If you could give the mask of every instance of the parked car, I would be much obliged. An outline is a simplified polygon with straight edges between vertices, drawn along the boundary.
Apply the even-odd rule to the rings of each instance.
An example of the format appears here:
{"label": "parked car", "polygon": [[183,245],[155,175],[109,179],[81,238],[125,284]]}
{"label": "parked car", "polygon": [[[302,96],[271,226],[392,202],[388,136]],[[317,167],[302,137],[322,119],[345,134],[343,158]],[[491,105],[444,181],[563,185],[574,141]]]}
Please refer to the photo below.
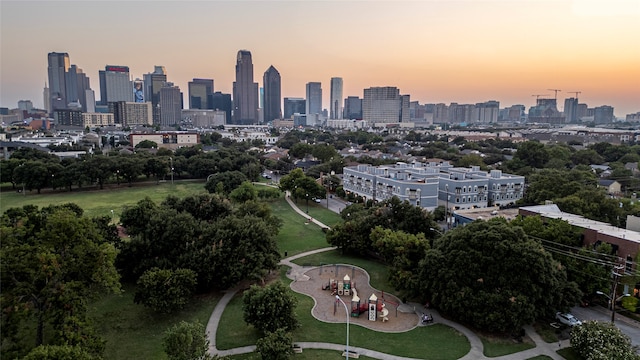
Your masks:
{"label": "parked car", "polygon": [[321,199],[315,198],[314,197],[314,202],[319,203],[321,203]]}
{"label": "parked car", "polygon": [[575,316],[570,313],[565,313],[557,312],[556,314],[556,318],[559,322],[563,324],[571,327],[579,325],[582,325],[582,322],[575,317]]}

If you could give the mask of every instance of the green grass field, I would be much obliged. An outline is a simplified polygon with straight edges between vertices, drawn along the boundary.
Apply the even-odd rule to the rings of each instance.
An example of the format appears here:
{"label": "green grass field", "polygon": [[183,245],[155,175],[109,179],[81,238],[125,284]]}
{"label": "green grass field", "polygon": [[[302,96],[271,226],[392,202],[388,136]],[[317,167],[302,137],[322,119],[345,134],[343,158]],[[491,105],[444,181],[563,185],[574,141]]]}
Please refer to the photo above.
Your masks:
{"label": "green grass field", "polygon": [[170,195],[181,197],[198,193],[206,193],[203,182],[175,182],[173,186],[168,182],[143,186],[127,187],[125,183],[117,187],[112,187],[101,190],[89,190],[66,192],[44,193],[28,192],[24,195],[13,191],[1,191],[0,196],[0,212],[4,213],[9,208],[30,204],[41,207],[66,203],[75,203],[84,209],[87,216],[111,216],[113,211],[114,220],[118,220],[124,206],[133,205],[143,198],[148,197],[156,202],[160,202]]}

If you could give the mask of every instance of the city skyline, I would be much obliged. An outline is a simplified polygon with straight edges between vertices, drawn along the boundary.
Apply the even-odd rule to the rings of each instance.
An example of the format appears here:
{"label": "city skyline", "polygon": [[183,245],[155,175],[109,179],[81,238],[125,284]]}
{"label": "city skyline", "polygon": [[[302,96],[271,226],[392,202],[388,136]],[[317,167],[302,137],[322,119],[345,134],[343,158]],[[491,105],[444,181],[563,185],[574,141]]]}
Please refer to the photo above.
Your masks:
{"label": "city skyline", "polygon": [[[165,66],[167,78],[185,92],[192,78],[214,79],[217,91],[232,93],[236,53],[244,48],[252,53],[254,72],[261,75],[272,65],[280,71],[283,97],[305,97],[305,84],[318,81],[328,90],[332,76],[344,78],[343,97],[354,96],[363,97],[364,88],[393,86],[420,103],[474,103],[497,100],[503,108],[516,104],[535,106],[535,94],[555,95],[550,89],[562,89],[557,95],[559,110],[574,91],[580,91],[579,100],[591,106],[612,105],[617,117],[640,111],[640,32],[640,0],[566,0],[549,2],[540,0],[422,1],[193,1],[129,2],[107,1],[68,2],[54,1],[4,1],[0,2],[0,106],[16,107],[18,100],[31,100],[36,107],[44,107],[42,90],[47,77],[47,52],[68,53],[70,60],[90,78],[97,99],[101,98],[97,72],[109,64],[127,65],[134,80],[153,71],[156,65]],[[152,25],[159,17],[166,25],[151,32]],[[330,96],[324,96],[322,107],[330,110]]]}

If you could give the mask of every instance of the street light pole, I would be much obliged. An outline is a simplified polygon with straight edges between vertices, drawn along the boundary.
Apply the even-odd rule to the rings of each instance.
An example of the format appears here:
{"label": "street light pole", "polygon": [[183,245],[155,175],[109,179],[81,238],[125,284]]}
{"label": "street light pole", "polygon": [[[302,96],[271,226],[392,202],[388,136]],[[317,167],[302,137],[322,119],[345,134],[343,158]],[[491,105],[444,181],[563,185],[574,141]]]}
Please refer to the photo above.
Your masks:
{"label": "street light pole", "polygon": [[344,307],[346,314],[346,325],[347,323],[346,332],[346,344],[345,359],[349,359],[349,311],[345,302],[337,295],[336,294],[336,299],[342,303]]}
{"label": "street light pole", "polygon": [[309,209],[308,196],[309,196],[307,192],[306,197],[306,205],[307,209],[306,211],[307,215],[309,213]]}
{"label": "street light pole", "polygon": [[445,184],[446,202],[445,214],[446,226],[447,230],[449,230],[449,224],[448,207],[449,209],[448,203],[449,199],[448,188],[448,184]]}
{"label": "street light pole", "polygon": [[171,176],[171,183],[173,186],[174,182],[174,169],[173,164],[172,157],[170,157]]}

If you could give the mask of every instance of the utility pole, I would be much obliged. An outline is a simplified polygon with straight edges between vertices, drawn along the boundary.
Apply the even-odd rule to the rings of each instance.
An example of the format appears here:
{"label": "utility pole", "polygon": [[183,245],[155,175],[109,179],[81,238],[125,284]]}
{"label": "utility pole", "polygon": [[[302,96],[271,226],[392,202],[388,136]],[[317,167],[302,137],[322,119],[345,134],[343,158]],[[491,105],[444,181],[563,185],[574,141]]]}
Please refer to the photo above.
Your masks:
{"label": "utility pole", "polygon": [[624,265],[618,265],[620,266],[615,266],[613,270],[612,269],[613,281],[612,291],[610,299],[611,303],[611,312],[612,310],[611,319],[611,323],[613,324],[615,320],[616,293],[617,289],[618,281],[620,274],[617,272],[624,269]]}

